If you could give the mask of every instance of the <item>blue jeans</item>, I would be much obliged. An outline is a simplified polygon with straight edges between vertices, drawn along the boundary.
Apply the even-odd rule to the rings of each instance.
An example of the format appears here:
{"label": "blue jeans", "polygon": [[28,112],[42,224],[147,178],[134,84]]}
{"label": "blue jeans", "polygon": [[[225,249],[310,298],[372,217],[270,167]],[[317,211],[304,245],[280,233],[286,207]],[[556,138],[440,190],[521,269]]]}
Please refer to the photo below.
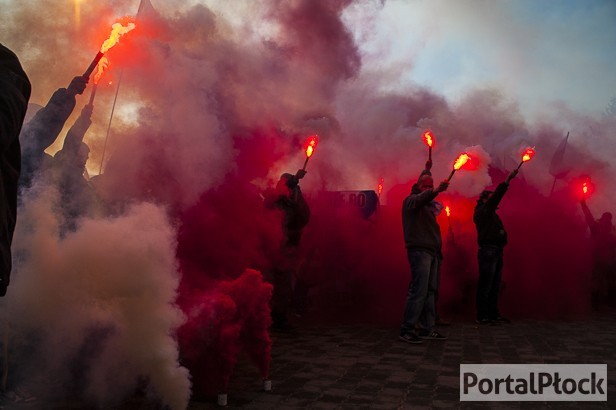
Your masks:
{"label": "blue jeans", "polygon": [[411,280],[408,289],[404,311],[404,317],[401,329],[401,335],[415,332],[415,325],[421,320],[421,325],[424,330],[430,332],[433,330],[435,323],[435,297],[437,289],[440,272],[441,258],[426,251],[418,250],[411,250],[407,249],[407,253],[411,271]]}
{"label": "blue jeans", "polygon": [[503,264],[503,248],[492,246],[483,246],[479,248],[478,255],[479,274],[476,299],[477,317],[478,320],[495,319],[500,316],[498,309],[498,299],[502,274]]}

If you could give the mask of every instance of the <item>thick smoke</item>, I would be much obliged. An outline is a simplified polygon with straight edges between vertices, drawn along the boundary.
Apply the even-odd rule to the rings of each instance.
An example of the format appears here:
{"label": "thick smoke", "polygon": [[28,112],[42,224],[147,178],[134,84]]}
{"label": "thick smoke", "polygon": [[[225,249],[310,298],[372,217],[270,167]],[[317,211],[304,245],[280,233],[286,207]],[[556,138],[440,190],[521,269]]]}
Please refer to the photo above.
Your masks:
{"label": "thick smoke", "polygon": [[[583,173],[591,175],[598,189],[588,204],[596,214],[613,209],[616,190],[613,169],[615,117],[576,113],[565,104],[536,113],[536,119],[505,92],[512,84],[474,89],[454,98],[426,85],[397,83],[402,71],[414,72],[413,60],[402,66],[367,66],[350,21],[342,18],[347,8],[367,7],[365,1],[302,1],[238,2],[224,13],[223,6],[181,2],[175,10],[149,10],[138,18],[138,27],[111,55],[110,80],[122,82],[100,177],[91,181],[115,218],[83,220],[77,231],[60,240],[48,190],[35,201],[27,197],[20,215],[15,252],[18,262],[10,292],[11,309],[21,312],[25,328],[44,335],[42,348],[54,353],[47,367],[54,370],[86,345],[103,350],[105,360],[92,362],[86,370],[100,377],[117,370],[115,352],[127,363],[117,380],[143,375],[163,401],[178,409],[186,405],[189,386],[186,371],[177,364],[178,354],[198,378],[200,394],[224,389],[247,337],[261,341],[251,354],[266,377],[269,358],[267,297],[271,289],[262,280],[280,240],[279,219],[263,211],[259,194],[283,172],[295,172],[304,161],[300,143],[315,131],[322,138],[300,184],[314,212],[302,240],[302,263],[296,279],[308,286],[309,318],[398,324],[410,275],[402,238],[400,206],[428,159],[420,134],[429,127],[436,137],[432,172],[437,182],[447,177],[458,153],[470,149],[480,159],[479,170],[459,170],[439,200],[451,206],[452,216],[439,215],[445,244],[440,307],[444,313],[473,317],[477,244],[471,216],[478,192],[502,182],[520,160],[520,149],[533,145],[538,153],[513,182],[498,211],[510,233],[505,258],[503,313],[516,317],[568,317],[588,310],[587,287],[591,263],[587,228],[568,182]],[[44,104],[53,91],[84,71],[115,17],[136,12],[121,1],[81,3],[81,26],[74,25],[73,10],[50,0],[11,2],[10,13],[1,16],[3,40],[18,52],[33,83],[32,102]],[[100,85],[95,104],[94,123],[85,139],[92,149],[88,169],[96,175],[100,169],[114,88]],[[374,189],[382,176],[385,186],[378,212],[368,219],[328,201],[327,191]],[[569,174],[556,182],[549,172],[552,156],[568,131],[571,135],[563,163]],[[154,350],[132,350],[132,341],[149,334],[165,354],[154,364],[143,357]],[[113,386],[105,379],[87,379],[90,396],[101,399]],[[181,352],[172,341],[173,330],[183,323],[180,334]],[[84,342],[90,334],[102,334],[100,345]],[[78,98],[78,113],[90,90]],[[361,27],[375,28],[367,15]],[[369,9],[378,14],[384,6]]]}
{"label": "thick smoke", "polygon": [[[163,209],[148,204],[134,205],[118,218],[82,219],[77,230],[60,236],[61,223],[53,208],[58,202],[58,193],[53,187],[37,185],[25,196],[16,232],[13,251],[16,257],[13,283],[5,304],[12,335],[11,347],[16,373],[28,386],[32,379],[61,384],[53,396],[72,390],[95,402],[117,403],[133,393],[140,378],[146,379],[147,393],[175,409],[185,408],[190,394],[190,383],[187,370],[179,365],[177,343],[173,335],[185,318],[175,304],[179,278],[175,256],[174,232]],[[41,390],[44,384],[33,387]]]}

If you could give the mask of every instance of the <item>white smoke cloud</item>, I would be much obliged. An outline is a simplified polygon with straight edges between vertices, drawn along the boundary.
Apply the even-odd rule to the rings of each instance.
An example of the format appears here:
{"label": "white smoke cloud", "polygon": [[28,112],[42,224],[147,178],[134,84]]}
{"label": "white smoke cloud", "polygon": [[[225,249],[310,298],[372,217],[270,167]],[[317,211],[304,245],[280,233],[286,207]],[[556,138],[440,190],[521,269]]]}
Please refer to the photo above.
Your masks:
{"label": "white smoke cloud", "polygon": [[175,235],[163,209],[147,203],[132,206],[125,214],[114,218],[82,219],[76,231],[59,236],[59,222],[53,208],[58,198],[55,188],[35,186],[36,196],[28,196],[20,212],[13,247],[15,258],[11,287],[6,300],[12,335],[11,352],[17,354],[20,365],[32,358],[19,346],[34,343],[35,352],[41,352],[36,370],[50,378],[66,378],[68,386],[76,382],[68,371],[75,368],[79,370],[85,396],[100,402],[112,402],[123,399],[134,391],[140,379],[145,379],[151,394],[174,409],[186,409],[190,393],[189,372],[178,364],[178,347],[173,335],[176,328],[183,323],[184,317],[174,303],[179,280],[175,258]]}

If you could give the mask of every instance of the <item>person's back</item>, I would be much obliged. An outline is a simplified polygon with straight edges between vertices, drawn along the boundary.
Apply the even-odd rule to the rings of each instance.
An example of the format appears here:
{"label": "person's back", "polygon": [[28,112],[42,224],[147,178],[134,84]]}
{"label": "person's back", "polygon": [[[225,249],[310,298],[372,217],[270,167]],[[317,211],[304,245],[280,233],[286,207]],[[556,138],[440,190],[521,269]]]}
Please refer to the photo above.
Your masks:
{"label": "person's back", "polygon": [[433,202],[438,193],[434,191],[424,191],[412,190],[411,194],[403,200],[402,216],[405,245],[407,249],[424,249],[435,255],[440,255],[441,251],[442,243],[440,228],[435,217],[440,211],[440,209],[432,209],[438,205]]}
{"label": "person's back", "polygon": [[504,247],[507,243],[507,234],[503,224],[500,218],[496,212],[498,206],[508,188],[508,183],[503,183],[499,184],[493,193],[489,191],[484,191],[477,202],[474,212],[473,220],[476,226],[477,234],[477,238],[479,246],[491,246]]}
{"label": "person's back", "polygon": [[19,137],[31,92],[31,86],[28,78],[15,54],[0,43],[0,46],[0,156],[0,296],[4,296],[9,283],[12,264],[10,249],[17,216],[17,190],[20,172],[21,154]]}

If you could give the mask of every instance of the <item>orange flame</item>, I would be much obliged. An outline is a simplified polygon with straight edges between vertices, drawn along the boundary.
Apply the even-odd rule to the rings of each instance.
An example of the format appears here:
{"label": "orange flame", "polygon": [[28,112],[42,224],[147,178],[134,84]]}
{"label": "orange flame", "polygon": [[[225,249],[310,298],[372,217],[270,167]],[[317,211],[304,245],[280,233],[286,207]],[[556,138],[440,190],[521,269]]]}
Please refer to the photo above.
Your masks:
{"label": "orange flame", "polygon": [[453,166],[454,170],[458,170],[468,162],[471,158],[468,154],[464,153],[461,153],[455,161]]}
{"label": "orange flame", "polygon": [[104,72],[108,69],[109,65],[109,61],[107,57],[103,56],[99,62],[96,69],[96,72],[94,76],[94,84],[98,84],[98,83]]}
{"label": "orange flame", "polygon": [[584,195],[587,195],[589,190],[588,183],[586,182],[585,181],[582,185],[582,191]]}
{"label": "orange flame", "polygon": [[446,206],[445,209],[447,217],[450,217],[451,212],[450,211],[450,207],[448,206]]}
{"label": "orange flame", "polygon": [[314,135],[308,138],[305,143],[305,153],[307,158],[310,158],[313,154],[315,149],[318,142],[318,136]]}
{"label": "orange flame", "polygon": [[377,188],[378,192],[378,196],[380,196],[383,190],[383,185],[384,179],[382,178],[380,178],[379,181]]}
{"label": "orange flame", "polygon": [[136,27],[135,23],[131,22],[124,26],[119,23],[114,23],[112,26],[112,31],[108,39],[104,41],[101,47],[100,52],[105,53],[119,42],[119,39],[125,34],[131,31]]}
{"label": "orange flame", "polygon": [[434,142],[434,140],[431,131],[428,130],[423,133],[423,140],[425,144],[429,147],[432,147]]}
{"label": "orange flame", "polygon": [[534,154],[535,156],[535,152],[534,148],[528,147],[523,154],[522,159],[523,162],[526,162],[533,158]]}

